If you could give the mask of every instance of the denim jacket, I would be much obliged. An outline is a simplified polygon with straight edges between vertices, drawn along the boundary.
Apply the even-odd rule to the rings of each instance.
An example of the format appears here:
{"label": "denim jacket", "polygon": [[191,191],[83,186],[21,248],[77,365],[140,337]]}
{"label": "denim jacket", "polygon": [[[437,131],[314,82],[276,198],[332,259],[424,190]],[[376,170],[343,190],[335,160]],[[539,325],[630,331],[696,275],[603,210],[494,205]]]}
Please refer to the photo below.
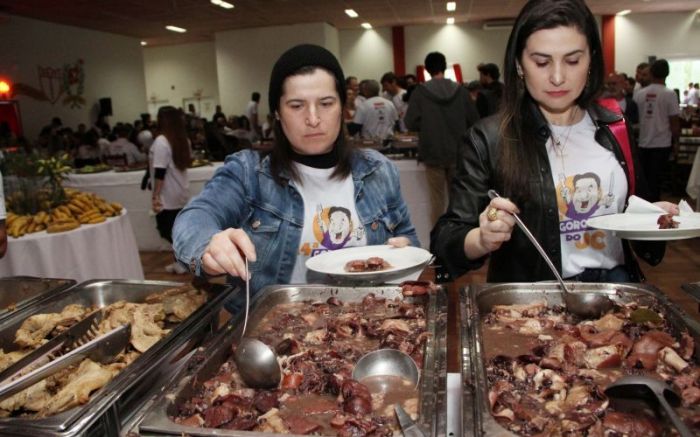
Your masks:
{"label": "denim jacket", "polygon": [[[242,228],[251,239],[256,249],[257,261],[249,265],[251,276],[251,291],[255,292],[267,285],[289,283],[295,263],[303,227],[304,209],[303,200],[294,181],[286,174],[281,174],[285,184],[276,184],[271,173],[269,156],[262,157],[257,151],[245,150],[227,157],[225,165],[218,169],[201,193],[192,199],[177,217],[173,230],[174,248],[177,260],[189,266],[194,275],[204,276],[201,264],[201,258],[213,235],[227,228]],[[406,235],[414,246],[419,246],[416,232],[410,220],[408,209],[401,195],[398,170],[388,159],[376,151],[361,149],[355,151],[352,158],[352,175],[357,213],[364,227],[368,245],[385,244],[389,237]]]}

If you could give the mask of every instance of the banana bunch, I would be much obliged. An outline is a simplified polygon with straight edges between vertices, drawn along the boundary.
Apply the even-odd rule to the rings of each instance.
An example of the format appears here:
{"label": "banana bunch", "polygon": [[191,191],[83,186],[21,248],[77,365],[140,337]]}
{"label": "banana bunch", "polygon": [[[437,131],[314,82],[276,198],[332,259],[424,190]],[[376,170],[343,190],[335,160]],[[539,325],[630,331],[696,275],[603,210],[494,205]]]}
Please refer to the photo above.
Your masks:
{"label": "banana bunch", "polygon": [[6,230],[8,235],[15,238],[18,238],[26,234],[45,230],[50,219],[50,216],[44,211],[43,211],[34,215],[18,215],[11,212],[7,212],[6,223]]}
{"label": "banana bunch", "polygon": [[109,217],[118,216],[123,208],[118,202],[109,203],[99,196],[93,193],[82,192],[72,189],[65,189],[69,202],[54,208],[49,211],[42,211],[33,215],[18,215],[8,211],[6,222],[7,235],[17,238],[31,233],[45,230],[50,233],[64,232],[78,228],[82,224],[95,224],[104,222]]}

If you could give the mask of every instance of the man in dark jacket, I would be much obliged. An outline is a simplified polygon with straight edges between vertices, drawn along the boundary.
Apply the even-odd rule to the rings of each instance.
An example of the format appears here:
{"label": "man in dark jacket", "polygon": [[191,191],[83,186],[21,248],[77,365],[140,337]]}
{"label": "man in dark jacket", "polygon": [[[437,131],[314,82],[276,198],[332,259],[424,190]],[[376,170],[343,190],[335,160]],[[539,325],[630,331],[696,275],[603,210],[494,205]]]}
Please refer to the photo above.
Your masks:
{"label": "man in dark jacket", "polygon": [[418,157],[426,166],[431,199],[431,222],[435,223],[447,208],[447,196],[458,158],[458,149],[468,128],[479,119],[478,113],[465,88],[459,84],[444,77],[446,62],[444,55],[438,52],[432,52],[425,57],[425,67],[432,79],[417,87],[411,96],[404,120],[408,129],[419,133]]}

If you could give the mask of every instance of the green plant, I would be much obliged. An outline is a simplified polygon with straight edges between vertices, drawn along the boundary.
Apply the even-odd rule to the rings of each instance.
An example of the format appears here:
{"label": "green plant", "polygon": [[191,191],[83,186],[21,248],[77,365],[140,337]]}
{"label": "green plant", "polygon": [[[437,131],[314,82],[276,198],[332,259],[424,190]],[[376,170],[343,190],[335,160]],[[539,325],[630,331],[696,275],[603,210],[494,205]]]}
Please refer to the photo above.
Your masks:
{"label": "green plant", "polygon": [[70,158],[68,154],[47,158],[43,158],[35,153],[28,154],[22,153],[10,153],[5,155],[2,165],[2,170],[5,177],[5,184],[6,198],[8,202],[8,209],[18,214],[35,214],[42,210],[48,210],[66,202],[67,197],[63,187],[63,182],[67,175],[72,169],[70,165]]}

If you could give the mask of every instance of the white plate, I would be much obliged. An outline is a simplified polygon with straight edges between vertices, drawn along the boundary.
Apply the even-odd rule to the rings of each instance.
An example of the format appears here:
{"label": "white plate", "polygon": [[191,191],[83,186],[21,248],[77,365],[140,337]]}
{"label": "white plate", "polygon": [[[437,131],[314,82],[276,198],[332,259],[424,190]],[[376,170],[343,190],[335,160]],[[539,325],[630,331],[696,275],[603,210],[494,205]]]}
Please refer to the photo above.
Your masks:
{"label": "white plate", "polygon": [[674,216],[673,220],[679,222],[679,227],[675,229],[658,229],[657,221],[661,213],[627,214],[617,214],[594,217],[587,220],[587,225],[594,228],[610,231],[616,236],[620,238],[633,240],[662,241],[686,239],[700,236],[700,213],[696,213],[679,216]]}
{"label": "white plate", "polygon": [[[310,270],[331,276],[338,279],[376,282],[379,281],[386,282],[415,270],[419,273],[432,260],[432,255],[424,249],[410,246],[398,248],[387,245],[378,245],[376,246],[368,246],[354,247],[327,252],[311,258],[306,261],[306,267]],[[364,259],[377,256],[382,258],[392,266],[388,269],[372,272],[345,272],[346,263],[353,260]]]}

